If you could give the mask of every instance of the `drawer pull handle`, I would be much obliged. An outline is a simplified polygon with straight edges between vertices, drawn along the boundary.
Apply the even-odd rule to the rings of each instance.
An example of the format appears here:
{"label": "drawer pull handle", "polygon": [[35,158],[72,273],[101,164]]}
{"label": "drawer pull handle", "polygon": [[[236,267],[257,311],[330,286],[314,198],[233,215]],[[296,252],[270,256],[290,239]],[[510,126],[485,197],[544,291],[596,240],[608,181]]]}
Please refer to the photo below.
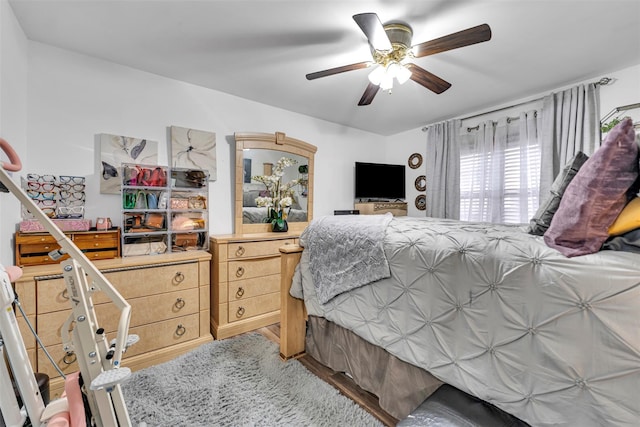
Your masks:
{"label": "drawer pull handle", "polygon": [[238,287],[238,289],[236,293],[236,295],[239,299],[240,298],[244,295],[245,291],[242,287]]}
{"label": "drawer pull handle", "polygon": [[74,363],[77,359],[77,358],[74,352],[67,352],[64,356],[62,360],[66,365],[70,365]]}
{"label": "drawer pull handle", "polygon": [[236,317],[237,316],[239,318],[243,316],[245,312],[245,308],[241,306],[237,309]]}
{"label": "drawer pull handle", "polygon": [[66,300],[69,300],[68,291],[68,289],[64,289],[61,294],[61,297]]}
{"label": "drawer pull handle", "polygon": [[243,267],[238,267],[237,271],[236,272],[236,276],[238,277],[242,277],[244,275],[245,271]]}
{"label": "drawer pull handle", "polygon": [[182,298],[177,298],[175,304],[174,302],[174,306],[179,310],[182,309],[185,305],[186,303],[184,299]]}
{"label": "drawer pull handle", "polygon": [[177,272],[176,273],[174,279],[176,283],[180,283],[184,281],[185,277],[183,273],[179,271]]}
{"label": "drawer pull handle", "polygon": [[181,324],[179,324],[176,329],[176,332],[175,332],[177,336],[183,336],[186,332],[186,328]]}
{"label": "drawer pull handle", "polygon": [[237,250],[236,251],[236,256],[240,256],[244,255],[245,251],[245,248],[243,246],[239,246]]}

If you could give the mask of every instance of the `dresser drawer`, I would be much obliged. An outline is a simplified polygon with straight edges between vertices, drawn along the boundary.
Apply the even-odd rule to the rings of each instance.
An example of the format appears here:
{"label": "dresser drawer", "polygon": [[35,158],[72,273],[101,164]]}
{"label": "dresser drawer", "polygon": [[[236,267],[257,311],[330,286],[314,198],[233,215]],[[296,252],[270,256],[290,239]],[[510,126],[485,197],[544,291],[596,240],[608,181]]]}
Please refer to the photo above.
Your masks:
{"label": "dresser drawer", "polygon": [[281,264],[280,257],[271,257],[271,258],[236,261],[229,261],[228,276],[228,282],[276,274],[280,274]]}
{"label": "dresser drawer", "polygon": [[[164,294],[127,300],[131,306],[130,328],[199,312],[199,290],[195,288]],[[67,318],[71,313],[71,309],[37,315],[38,326],[38,334],[45,346],[62,343],[62,339],[60,329]],[[95,305],[95,311],[99,322],[98,326],[103,328],[108,333],[115,333],[118,326],[120,311],[113,303]]]}
{"label": "dresser drawer", "polygon": [[228,246],[228,259],[239,259],[264,256],[273,255],[279,255],[279,248],[286,244],[293,244],[296,239],[283,239],[281,240],[249,242],[229,243]]}
{"label": "dresser drawer", "polygon": [[276,274],[267,276],[228,282],[228,301],[239,301],[258,296],[275,292],[279,292],[280,288],[280,274]]}
{"label": "dresser drawer", "polygon": [[74,238],[74,243],[82,250],[92,250],[110,248],[118,248],[119,240],[117,236],[113,234],[99,234],[97,235],[79,235]]}
{"label": "dresser drawer", "polygon": [[[124,356],[122,365],[126,367],[126,358],[195,339],[199,337],[199,314],[194,314],[129,329],[129,334],[138,334],[141,340],[129,348]],[[65,375],[79,370],[75,355],[66,356],[61,344],[45,347]],[[38,361],[38,372],[45,373],[51,378],[58,377],[59,375],[42,350],[38,349],[37,355]],[[115,338],[115,334],[108,335],[108,340]]]}
{"label": "dresser drawer", "polygon": [[[23,266],[42,265],[44,264],[59,263],[69,258],[66,254],[56,260],[54,260],[47,255],[38,254],[38,251],[33,253],[37,255],[28,256],[30,255],[24,251],[20,264]],[[117,258],[119,255],[117,249],[108,249],[106,250],[85,250],[84,253],[87,258],[94,261],[96,260]]]}
{"label": "dresser drawer", "polygon": [[21,245],[44,244],[54,244],[58,247],[56,239],[51,235],[47,233],[22,233],[18,232],[15,237],[16,243]]}
{"label": "dresser drawer", "polygon": [[[199,275],[197,262],[184,264],[173,265],[108,272],[105,276],[125,299],[133,298],[164,293],[180,289],[194,288],[198,287]],[[37,292],[36,301],[38,314],[69,309],[70,305],[66,290],[66,286],[63,278],[41,280],[37,281]],[[97,292],[92,297],[94,304],[99,304],[110,301],[103,292]]]}
{"label": "dresser drawer", "polygon": [[280,293],[278,292],[238,301],[229,301],[228,322],[230,323],[246,319],[266,313],[279,310],[280,308]]}
{"label": "dresser drawer", "polygon": [[43,242],[23,244],[21,246],[21,251],[23,255],[37,254],[48,253],[52,251],[60,248],[56,241],[52,238],[53,242]]}

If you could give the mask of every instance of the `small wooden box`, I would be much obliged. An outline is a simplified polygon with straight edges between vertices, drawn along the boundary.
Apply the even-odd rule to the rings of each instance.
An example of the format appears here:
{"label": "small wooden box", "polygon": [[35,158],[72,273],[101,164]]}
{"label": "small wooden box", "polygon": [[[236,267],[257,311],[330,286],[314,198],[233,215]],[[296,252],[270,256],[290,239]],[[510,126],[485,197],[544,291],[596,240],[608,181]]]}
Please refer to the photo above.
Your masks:
{"label": "small wooden box", "polygon": [[[54,264],[60,263],[63,260],[68,258],[68,254],[60,258],[55,260],[50,257],[49,253],[60,248],[60,246],[52,235],[46,232],[15,232],[15,262],[17,266],[24,266]],[[121,256],[120,249],[120,228],[115,228],[104,231],[89,231],[69,232],[65,233],[84,253],[91,260],[106,259],[117,258]]]}

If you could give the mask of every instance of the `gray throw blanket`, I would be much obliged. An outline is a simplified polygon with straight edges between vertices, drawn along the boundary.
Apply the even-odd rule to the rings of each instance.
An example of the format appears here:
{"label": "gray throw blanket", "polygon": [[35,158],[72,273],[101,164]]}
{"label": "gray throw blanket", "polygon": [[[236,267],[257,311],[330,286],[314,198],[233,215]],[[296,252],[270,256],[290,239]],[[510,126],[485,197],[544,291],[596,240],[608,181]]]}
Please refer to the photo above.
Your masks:
{"label": "gray throw blanket", "polygon": [[361,286],[390,276],[389,265],[384,252],[383,243],[387,226],[393,217],[390,213],[383,215],[329,216],[312,221],[300,238],[300,244],[309,251],[310,269],[315,289],[320,303],[324,304],[339,294]]}

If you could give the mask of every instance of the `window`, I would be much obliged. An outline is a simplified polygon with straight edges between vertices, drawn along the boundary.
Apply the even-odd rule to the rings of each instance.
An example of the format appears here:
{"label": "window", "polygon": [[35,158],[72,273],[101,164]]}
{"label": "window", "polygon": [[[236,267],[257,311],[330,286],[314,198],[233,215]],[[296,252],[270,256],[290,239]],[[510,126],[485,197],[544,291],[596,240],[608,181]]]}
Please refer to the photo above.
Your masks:
{"label": "window", "polygon": [[460,154],[460,216],[461,220],[501,223],[525,223],[533,216],[538,206],[540,166],[540,147],[537,136],[536,115],[531,112],[530,117],[524,113],[518,120],[504,118],[497,122],[487,122],[480,125],[475,129],[462,129],[467,135],[462,135]]}

